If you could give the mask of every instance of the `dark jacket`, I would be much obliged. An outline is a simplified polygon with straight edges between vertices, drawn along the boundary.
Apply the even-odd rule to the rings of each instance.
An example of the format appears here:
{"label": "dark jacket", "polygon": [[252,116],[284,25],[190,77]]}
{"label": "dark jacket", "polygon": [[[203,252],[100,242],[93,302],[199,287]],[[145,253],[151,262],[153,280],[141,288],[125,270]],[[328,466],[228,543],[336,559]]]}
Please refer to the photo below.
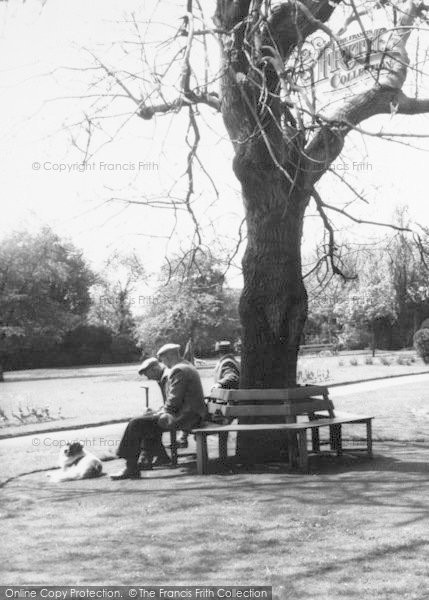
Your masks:
{"label": "dark jacket", "polygon": [[214,382],[220,385],[221,388],[228,389],[239,389],[240,373],[240,365],[232,354],[228,354],[221,357],[215,367],[214,378]]}
{"label": "dark jacket", "polygon": [[163,403],[164,405],[166,401],[167,388],[169,372],[167,367],[165,367],[162,373],[160,380],[157,382],[161,391],[162,395]]}
{"label": "dark jacket", "polygon": [[170,369],[166,389],[166,401],[164,407],[165,412],[171,415],[175,427],[179,429],[189,430],[196,426],[206,418],[207,411],[205,403],[202,385],[199,373],[193,365],[183,360]]}

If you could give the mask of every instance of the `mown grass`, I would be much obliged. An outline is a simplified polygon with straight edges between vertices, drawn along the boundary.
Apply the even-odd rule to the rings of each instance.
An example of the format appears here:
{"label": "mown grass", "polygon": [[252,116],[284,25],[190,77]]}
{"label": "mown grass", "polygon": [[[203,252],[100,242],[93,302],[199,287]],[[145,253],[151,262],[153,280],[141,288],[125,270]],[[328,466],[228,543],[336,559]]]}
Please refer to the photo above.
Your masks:
{"label": "mown grass", "polygon": [[[59,485],[50,484],[44,471],[15,478],[1,488],[0,515],[3,524],[0,560],[3,582],[20,585],[133,584],[192,585],[273,584],[276,596],[283,599],[330,600],[399,600],[405,598],[425,599],[428,573],[429,411],[427,404],[427,377],[421,383],[405,384],[345,394],[334,399],[337,409],[375,414],[374,436],[400,440],[405,433],[409,441],[375,443],[375,460],[352,456],[311,458],[310,475],[291,473],[279,465],[257,466],[251,472],[212,463],[212,475],[197,477],[192,456],[176,470],[164,469],[146,473],[141,481],[112,482],[108,477]],[[58,449],[52,442],[66,437],[64,433],[41,435],[37,446],[31,437],[0,441],[0,473],[2,477],[54,466]],[[117,441],[124,426],[72,432],[79,438],[96,439],[92,452],[102,454],[100,439]],[[120,467],[119,460],[103,464],[108,473]],[[215,441],[211,440],[211,456],[215,456]]]}
{"label": "mown grass", "polygon": [[278,469],[261,469],[253,474],[241,472],[197,478],[188,472],[154,471],[140,481],[112,482],[105,478],[53,487],[35,474],[10,483],[3,492],[2,509],[9,516],[1,550],[3,581],[19,584],[163,584],[204,584],[271,584],[280,598],[335,600],[351,598],[374,599],[425,598],[421,593],[427,583],[428,540],[425,531],[429,511],[426,500],[429,489],[428,470],[423,448],[395,450],[384,445],[373,462],[345,457],[340,462],[319,458],[312,475],[294,475]]}

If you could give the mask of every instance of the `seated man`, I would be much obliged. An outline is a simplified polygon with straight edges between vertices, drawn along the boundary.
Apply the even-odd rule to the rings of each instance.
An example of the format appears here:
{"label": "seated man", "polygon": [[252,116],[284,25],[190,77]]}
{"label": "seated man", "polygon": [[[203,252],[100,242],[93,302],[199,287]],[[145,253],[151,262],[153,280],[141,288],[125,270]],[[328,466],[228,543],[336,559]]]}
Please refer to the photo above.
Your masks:
{"label": "seated man", "polygon": [[[112,479],[136,479],[140,477],[138,461],[141,446],[145,439],[155,440],[161,438],[163,430],[177,429],[190,430],[200,424],[206,416],[206,409],[200,377],[194,366],[179,357],[180,346],[176,344],[167,344],[158,351],[158,357],[169,369],[168,377],[166,385],[166,402],[160,411],[131,420],[126,429],[117,452],[118,456],[126,460],[126,468],[116,475],[111,475]],[[146,460],[151,460],[150,443]]]}
{"label": "seated man", "polygon": [[232,352],[232,347],[231,342],[225,340],[216,343],[216,347],[215,348],[218,354],[218,361],[215,367],[214,376],[214,388],[235,389],[239,389],[240,373],[240,366]]}
{"label": "seated man", "polygon": [[[152,457],[157,457],[153,466],[160,466],[168,464],[171,462],[162,443],[162,433],[157,432],[152,438],[148,437],[144,440],[142,448],[143,452],[141,463],[143,469],[151,468],[152,464]],[[138,371],[139,375],[144,375],[150,380],[157,381],[162,395],[164,405],[166,398],[166,389],[168,378],[168,370],[166,366],[153,357],[144,360]],[[153,418],[153,412],[150,408],[146,413],[147,418]]]}

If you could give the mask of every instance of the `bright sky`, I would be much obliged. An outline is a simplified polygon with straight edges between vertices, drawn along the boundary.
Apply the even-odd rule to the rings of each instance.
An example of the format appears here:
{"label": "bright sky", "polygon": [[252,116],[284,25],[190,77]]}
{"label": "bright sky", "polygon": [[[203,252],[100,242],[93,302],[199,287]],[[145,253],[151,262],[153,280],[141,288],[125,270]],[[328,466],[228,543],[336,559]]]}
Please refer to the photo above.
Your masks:
{"label": "bright sky", "polygon": [[[134,11],[140,21],[150,18],[155,1],[125,0],[120,3],[115,0],[47,0],[43,8],[38,0],[0,2],[0,191],[1,212],[0,235],[17,228],[34,228],[47,223],[61,234],[70,237],[97,266],[114,249],[135,249],[155,271],[166,253],[186,244],[193,227],[189,214],[179,215],[177,234],[168,242],[177,216],[170,210],[125,204],[124,200],[141,201],[144,196],[164,200],[166,192],[186,167],[187,147],[184,142],[185,117],[167,116],[150,122],[126,116],[134,108],[129,99],[117,99],[105,114],[123,114],[116,119],[106,120],[106,126],[115,141],[101,147],[91,160],[85,172],[78,171],[86,145],[85,136],[72,126],[91,113],[91,98],[82,99],[82,95],[97,94],[97,89],[89,87],[95,72],[79,69],[95,64],[85,47],[110,66],[115,65],[119,55],[117,49],[106,46],[113,40],[137,40],[130,16]],[[427,140],[401,139],[395,144],[354,134],[347,143],[345,163],[336,162],[336,171],[342,175],[346,169],[349,182],[368,195],[371,206],[356,206],[355,214],[388,222],[397,206],[409,205],[411,218],[429,227],[429,208],[427,200]],[[195,210],[210,240],[218,240],[219,245],[233,246],[243,214],[238,186],[231,169],[232,150],[220,117],[202,108],[200,157],[218,187],[218,200],[208,178],[200,175],[196,181]],[[374,119],[364,127],[377,132],[382,124],[385,131],[429,133],[429,116]],[[333,176],[328,176],[320,188],[326,201],[339,204],[347,196]],[[319,221],[310,209],[306,227],[305,250],[310,251],[320,233]],[[380,232],[339,222],[339,229],[347,228],[348,235],[359,241]],[[121,64],[136,65],[137,46],[130,44]],[[176,29],[179,22],[164,10],[165,19]],[[96,143],[107,141],[103,133],[94,131]],[[239,286],[239,278],[233,274],[232,283]],[[181,7],[183,3],[177,0],[170,5]],[[183,182],[173,193],[179,196]],[[140,33],[145,34],[145,26],[140,22]],[[106,98],[106,108],[111,104],[111,98]],[[123,167],[110,168],[112,163]]]}

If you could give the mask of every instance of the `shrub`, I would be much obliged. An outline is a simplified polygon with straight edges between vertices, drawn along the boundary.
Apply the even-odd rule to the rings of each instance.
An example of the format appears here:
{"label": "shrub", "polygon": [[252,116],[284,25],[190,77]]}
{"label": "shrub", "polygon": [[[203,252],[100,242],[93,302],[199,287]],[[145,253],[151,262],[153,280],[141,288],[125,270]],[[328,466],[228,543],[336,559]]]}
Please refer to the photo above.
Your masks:
{"label": "shrub", "polygon": [[304,369],[304,371],[298,371],[297,376],[298,381],[302,384],[312,384],[321,383],[326,381],[330,379],[330,374],[329,369],[318,369],[315,371],[308,369]]}
{"label": "shrub", "polygon": [[361,328],[355,328],[346,324],[343,331],[339,337],[339,343],[341,346],[350,350],[356,350],[363,349],[369,345],[370,341],[370,335],[366,331]]}
{"label": "shrub", "polygon": [[373,357],[369,356],[365,357],[365,364],[368,365],[372,365],[374,364]]}
{"label": "shrub", "polygon": [[410,366],[411,364],[411,359],[408,357],[403,355],[399,355],[396,359],[397,364],[400,365]]}
{"label": "shrub", "polygon": [[385,366],[389,366],[391,365],[391,361],[386,357],[381,357],[380,360],[381,364]]}
{"label": "shrub", "polygon": [[415,333],[414,338],[414,346],[418,355],[422,358],[425,364],[429,364],[429,329],[420,329]]}
{"label": "shrub", "polygon": [[340,367],[344,366],[345,362],[344,364],[344,360],[339,360],[338,362],[338,366]]}
{"label": "shrub", "polygon": [[359,363],[357,359],[355,358],[351,358],[350,361],[350,365],[353,366],[358,366]]}

